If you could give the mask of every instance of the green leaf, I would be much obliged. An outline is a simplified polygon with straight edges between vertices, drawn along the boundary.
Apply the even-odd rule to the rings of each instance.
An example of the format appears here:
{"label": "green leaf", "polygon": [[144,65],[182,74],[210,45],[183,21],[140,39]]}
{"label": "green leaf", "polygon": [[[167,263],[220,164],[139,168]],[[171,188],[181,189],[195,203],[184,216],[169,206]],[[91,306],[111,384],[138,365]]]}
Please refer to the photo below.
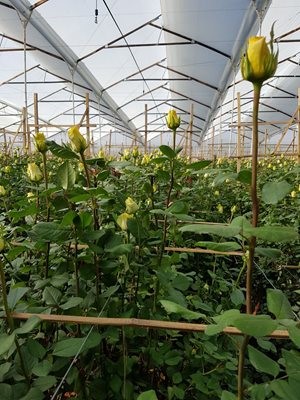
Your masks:
{"label": "green leaf", "polygon": [[274,226],[268,225],[270,226],[265,226],[253,228],[247,228],[248,233],[260,239],[272,242],[288,242],[298,240],[299,236],[296,230],[291,227],[274,225]]}
{"label": "green leaf", "polygon": [[15,310],[14,309],[19,300],[28,292],[29,288],[25,287],[11,287],[7,297],[8,305],[11,310]]}
{"label": "green leaf", "polygon": [[274,314],[277,319],[287,319],[291,318],[291,320],[294,316],[292,308],[287,298],[283,292],[281,290],[277,289],[267,289],[267,302],[268,310],[272,313]]}
{"label": "green leaf", "polygon": [[168,300],[160,300],[161,304],[168,314],[174,313],[185,319],[189,320],[205,318],[207,317],[204,314],[192,311],[178,304]]}
{"label": "green leaf", "polygon": [[41,376],[34,380],[33,385],[33,387],[35,387],[39,389],[43,392],[45,392],[56,384],[56,378],[53,376],[49,376],[49,375],[47,376]]}
{"label": "green leaf", "polygon": [[133,245],[131,244],[119,244],[121,245],[114,246],[110,248],[105,248],[105,250],[107,253],[111,253],[117,256],[119,256],[125,254],[130,254],[133,248]]}
{"label": "green leaf", "polygon": [[182,226],[179,230],[182,232],[190,232],[198,234],[203,234],[205,233],[212,234],[223,237],[232,237],[238,235],[240,231],[240,229],[238,226],[234,226],[221,224],[209,225],[211,224],[189,224],[191,225],[186,225]]}
{"label": "green leaf", "polygon": [[38,388],[32,387],[34,388],[30,388],[28,393],[19,400],[42,400],[44,399],[44,395],[42,391]]}
{"label": "green leaf", "polygon": [[235,306],[238,306],[244,304],[245,298],[244,299],[244,294],[242,290],[238,288],[234,288],[231,294],[230,295],[231,300]]}
{"label": "green leaf", "polygon": [[52,368],[52,364],[47,360],[42,360],[42,361],[34,366],[32,370],[32,373],[37,376],[47,376],[51,370]]}
{"label": "green leaf", "polygon": [[296,346],[300,348],[300,328],[299,328],[296,326],[290,326],[288,329],[290,339],[291,339]]}
{"label": "green leaf", "polygon": [[282,251],[281,250],[272,248],[256,247],[255,250],[255,254],[261,256],[272,259],[276,259],[280,257],[282,253]]}
{"label": "green leaf", "polygon": [[204,168],[208,166],[213,161],[209,160],[202,160],[190,164],[185,167],[188,169],[199,170]]}
{"label": "green leaf", "polygon": [[47,242],[61,243],[69,239],[71,231],[70,227],[64,227],[56,223],[52,222],[41,222],[33,226],[32,230],[28,232],[28,233],[32,240],[36,241]]}
{"label": "green leaf", "polygon": [[8,335],[4,333],[5,334],[0,334],[0,355],[1,355],[7,352],[14,344],[15,337],[15,333],[13,333],[10,335]]}
{"label": "green leaf", "polygon": [[43,300],[47,305],[54,306],[58,306],[62,295],[61,291],[54,287],[50,286],[48,287],[46,287],[43,292]]}
{"label": "green leaf", "polygon": [[236,318],[232,321],[232,325],[239,329],[244,333],[248,335],[255,336],[266,336],[274,331],[277,327],[277,322],[271,319],[270,316],[264,315],[257,315],[259,316],[244,314],[240,314],[240,316]]}
{"label": "green leaf", "polygon": [[71,308],[75,307],[83,302],[83,298],[79,297],[71,297],[67,302],[61,305],[60,306],[61,309],[66,310],[70,309]]}
{"label": "green leaf", "polygon": [[183,359],[182,356],[179,355],[177,350],[173,350],[168,352],[164,355],[164,360],[165,364],[171,366],[178,365],[182,360]]}
{"label": "green leaf", "polygon": [[224,328],[232,325],[232,321],[237,318],[240,314],[239,310],[235,309],[230,309],[232,310],[226,310],[223,314],[213,317],[213,320],[218,324],[212,324],[207,326],[205,332],[205,334],[209,336],[217,334],[223,331]]}
{"label": "green leaf", "polygon": [[19,210],[12,210],[8,212],[8,215],[13,219],[16,221],[19,221],[20,219],[25,217],[28,216],[37,214],[39,210],[35,204],[32,204],[27,207],[23,209]]}
{"label": "green leaf", "polygon": [[260,351],[256,349],[252,346],[248,344],[248,348],[249,360],[253,366],[257,371],[266,373],[275,377],[279,374],[280,370],[279,364],[275,361],[270,358]]}
{"label": "green leaf", "polygon": [[12,400],[14,399],[12,390],[12,386],[8,384],[4,383],[1,383],[0,386],[1,400]]}
{"label": "green leaf", "polygon": [[81,338],[71,338],[59,341],[54,346],[53,355],[60,357],[73,357],[81,353],[86,350],[93,348],[99,345],[101,341],[101,335],[97,332],[92,332],[89,336]]}
{"label": "green leaf", "polygon": [[282,354],[285,361],[286,371],[290,380],[291,378],[295,381],[300,383],[300,353],[293,350],[287,351],[289,350],[282,349]]}
{"label": "green leaf", "polygon": [[176,201],[171,204],[170,207],[167,208],[167,212],[174,214],[187,214],[188,212],[189,207],[188,207],[187,203],[179,200],[180,201]]}
{"label": "green leaf", "polygon": [[237,176],[237,174],[232,172],[225,173],[221,172],[223,173],[219,173],[215,178],[213,182],[215,186],[218,186],[224,183],[227,179],[232,180],[236,180]]}
{"label": "green leaf", "polygon": [[19,328],[15,329],[14,333],[15,332],[17,334],[25,334],[30,332],[34,329],[40,324],[41,320],[38,316],[32,316]]}
{"label": "green leaf", "polygon": [[64,189],[65,190],[69,190],[73,188],[76,180],[76,173],[74,167],[70,162],[66,161],[58,168],[56,177],[58,185]]}
{"label": "green leaf", "polygon": [[299,392],[294,390],[292,386],[286,381],[282,380],[275,380],[270,382],[270,386],[274,393],[278,396],[283,400],[299,400]]}
{"label": "green leaf", "polygon": [[223,392],[222,390],[221,400],[235,400],[237,399],[236,395],[232,393],[225,390]]}
{"label": "green leaf", "polygon": [[269,182],[265,183],[262,189],[262,193],[261,197],[263,201],[267,204],[271,204],[275,205],[276,204],[284,198],[292,189],[292,187],[288,182],[284,181],[281,181],[277,182]]}
{"label": "green leaf", "polygon": [[161,152],[162,153],[167,157],[170,159],[174,159],[176,156],[176,154],[172,148],[166,145],[161,145],[159,148]]}
{"label": "green leaf", "polygon": [[238,181],[249,185],[251,184],[252,174],[251,170],[247,169],[243,169],[245,170],[242,170],[238,173],[237,178]]}
{"label": "green leaf", "polygon": [[[6,373],[9,371],[12,365],[12,363],[10,362],[4,362],[4,363],[0,365],[0,382],[2,382]],[[1,390],[0,388],[0,393],[2,393]]]}
{"label": "green leaf", "polygon": [[151,390],[144,392],[140,394],[137,398],[137,400],[158,400],[158,399],[154,390]]}
{"label": "green leaf", "polygon": [[64,145],[65,146],[61,146],[56,143],[57,142],[51,141],[47,141],[47,145],[50,151],[55,155],[63,159],[79,159],[79,156],[68,147]]}
{"label": "green leaf", "polygon": [[236,251],[241,250],[241,246],[239,243],[235,242],[217,242],[205,241],[202,241],[195,243],[196,246],[203,247],[211,250],[223,252],[232,251]]}

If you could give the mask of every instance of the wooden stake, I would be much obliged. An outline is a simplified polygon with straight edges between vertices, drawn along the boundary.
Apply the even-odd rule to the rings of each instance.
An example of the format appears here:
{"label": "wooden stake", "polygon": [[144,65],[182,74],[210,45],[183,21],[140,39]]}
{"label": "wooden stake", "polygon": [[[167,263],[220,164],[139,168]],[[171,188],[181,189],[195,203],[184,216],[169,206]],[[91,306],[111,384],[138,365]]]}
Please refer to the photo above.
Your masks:
{"label": "wooden stake", "polygon": [[194,109],[194,105],[195,104],[191,103],[190,108],[190,119],[188,132],[189,134],[189,155],[188,153],[189,161],[193,160],[192,159],[192,145],[193,127],[193,123]]}
{"label": "wooden stake", "polygon": [[215,144],[214,140],[215,138],[215,128],[213,125],[212,130],[212,136],[211,151],[211,159],[214,160],[215,154],[214,148]]}
{"label": "wooden stake", "polygon": [[297,153],[298,164],[300,164],[300,89],[298,89],[298,109],[297,116],[298,124],[297,122],[298,132],[298,155]]}
{"label": "wooden stake", "polygon": [[147,147],[148,133],[148,107],[146,103],[145,105],[145,131],[144,135],[145,133],[144,140],[144,152],[146,155],[147,151]]}
{"label": "wooden stake", "polygon": [[241,166],[241,105],[240,92],[238,92],[237,95],[237,123],[238,121],[237,130],[237,172],[240,172]]}
{"label": "wooden stake", "polygon": [[39,121],[38,104],[38,94],[36,93],[34,93],[34,130],[36,135],[39,131]]}
{"label": "wooden stake", "polygon": [[89,93],[86,93],[85,100],[85,105],[86,109],[85,109],[86,127],[87,144],[88,144],[87,150],[86,152],[88,157],[90,157],[91,153],[91,148],[90,131],[90,127],[89,122],[90,124],[89,104]]}
{"label": "wooden stake", "polygon": [[[99,326],[118,326],[123,327],[125,326],[141,328],[162,329],[198,332],[204,332],[209,325],[204,324],[177,322],[167,321],[130,318],[118,318],[96,317],[90,317],[67,315],[36,314],[30,313],[19,313],[15,312],[10,315],[14,319],[26,320],[34,316],[39,318],[43,321],[70,324],[92,325]],[[289,339],[289,334],[287,330],[274,330],[273,332],[265,336],[275,339]],[[244,335],[240,330],[234,327],[225,327],[222,332],[231,335]]]}
{"label": "wooden stake", "polygon": [[26,154],[28,153],[27,140],[27,126],[26,122],[27,116],[26,108],[24,106],[22,109],[22,119],[23,137],[23,150],[24,154]]}

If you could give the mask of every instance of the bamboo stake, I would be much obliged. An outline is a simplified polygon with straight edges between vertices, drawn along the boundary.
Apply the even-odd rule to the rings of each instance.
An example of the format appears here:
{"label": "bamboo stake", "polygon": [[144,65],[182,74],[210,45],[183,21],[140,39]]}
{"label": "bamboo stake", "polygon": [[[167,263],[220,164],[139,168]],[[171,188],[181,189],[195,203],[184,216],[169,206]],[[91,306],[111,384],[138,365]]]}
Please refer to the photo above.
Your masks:
{"label": "bamboo stake", "polygon": [[192,159],[192,145],[193,127],[194,109],[194,105],[195,104],[191,103],[190,108],[190,118],[188,131],[189,137],[189,155],[188,153],[189,161],[193,160]]}
{"label": "bamboo stake", "polygon": [[39,119],[38,114],[39,116],[38,109],[38,94],[36,93],[34,93],[34,130],[36,135],[39,131]]}
{"label": "bamboo stake", "polygon": [[222,255],[228,255],[243,256],[244,254],[243,252],[235,251],[230,251],[226,252],[213,250],[197,248],[177,247],[165,247],[166,252],[167,251],[180,252],[199,253],[209,254]]}
{"label": "bamboo stake", "polygon": [[237,95],[237,122],[238,120],[237,132],[237,173],[239,173],[241,168],[241,105],[240,92],[238,92]]}
{"label": "bamboo stake", "polygon": [[144,152],[146,155],[147,151],[147,142],[148,136],[147,138],[148,134],[148,107],[146,103],[145,105],[145,129],[144,136],[145,134],[144,139]]}
{"label": "bamboo stake", "polygon": [[89,93],[86,93],[85,100],[85,105],[86,109],[85,110],[86,127],[87,145],[88,143],[87,152],[87,156],[90,157],[91,153],[91,149],[90,130],[90,122],[89,103]]}
{"label": "bamboo stake", "polygon": [[300,164],[300,89],[298,89],[298,109],[297,116],[298,122],[297,120],[298,134],[298,153],[297,157],[298,161],[298,164]]}
{"label": "bamboo stake", "polygon": [[214,160],[215,156],[214,148],[215,142],[214,144],[215,134],[215,128],[213,125],[212,130],[212,136],[211,151],[211,159]]}
{"label": "bamboo stake", "polygon": [[[119,318],[97,317],[66,315],[37,314],[31,313],[19,313],[15,312],[11,314],[12,319],[26,320],[34,316],[39,318],[43,321],[46,321],[58,323],[104,326],[118,326],[122,327],[126,326],[131,327],[157,329],[162,329],[197,332],[204,332],[209,325],[205,324],[178,322],[167,321],[130,318]],[[266,336],[275,339],[289,339],[289,334],[287,330],[275,330]],[[240,330],[234,327],[225,327],[222,332],[231,335],[244,335]]]}

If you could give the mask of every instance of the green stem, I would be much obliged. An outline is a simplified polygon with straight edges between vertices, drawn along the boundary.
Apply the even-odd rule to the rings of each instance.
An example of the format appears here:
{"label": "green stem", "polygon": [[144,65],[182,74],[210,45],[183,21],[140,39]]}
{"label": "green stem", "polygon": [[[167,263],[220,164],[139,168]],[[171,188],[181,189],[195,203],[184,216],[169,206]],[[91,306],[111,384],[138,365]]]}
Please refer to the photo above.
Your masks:
{"label": "green stem", "polygon": [[[254,83],[253,86],[254,93],[253,104],[252,145],[252,166],[251,189],[252,215],[252,226],[256,227],[258,223],[259,211],[259,206],[257,192],[257,177],[258,155],[258,117],[260,93],[262,84],[260,83]],[[252,314],[252,278],[254,266],[254,258],[256,243],[256,236],[251,236],[249,240],[249,254],[247,260],[246,283],[246,314]],[[249,340],[249,336],[245,335],[239,351],[238,370],[238,400],[244,400],[244,380],[245,368],[244,368],[246,352]]]}
{"label": "green stem", "polygon": [[[94,252],[94,263],[96,271],[96,302],[98,305],[99,301],[99,295],[101,291],[100,286],[100,274],[99,259],[98,255]],[[99,229],[99,221],[98,208],[96,199],[92,196],[92,203],[93,219],[94,231],[100,230]],[[88,188],[91,188],[91,182],[90,175],[86,161],[85,157],[84,152],[80,153],[81,160],[83,164]]]}
{"label": "green stem", "polygon": [[[164,251],[166,244],[167,234],[168,220],[167,215],[164,216],[163,227],[163,232],[161,246],[159,250],[158,261],[158,267],[160,267],[162,262],[162,258],[164,253]],[[166,208],[168,208],[170,203],[171,198],[171,194],[174,186],[174,159],[170,160],[170,183],[167,195],[166,204]],[[156,308],[156,301],[159,289],[159,281],[157,277],[157,279],[154,294],[153,308],[153,312],[155,312]],[[175,137],[176,132],[177,131],[173,131]]]}
{"label": "green stem", "polygon": [[238,400],[243,400],[244,398],[244,374],[245,370],[244,366],[245,362],[245,355],[249,340],[249,336],[245,335],[241,344],[239,351],[238,370]]}
{"label": "green stem", "polygon": [[[4,308],[6,316],[9,329],[11,333],[14,331],[14,321],[11,315],[11,311],[9,307],[8,302],[6,287],[6,280],[2,260],[0,260],[0,279],[2,290],[2,296]],[[30,378],[28,375],[21,350],[17,337],[15,337],[15,343],[18,355],[19,355],[20,363],[24,376],[28,384],[30,384]]]}
{"label": "green stem", "polygon": [[176,146],[176,130],[173,130],[173,149],[175,152]]}
{"label": "green stem", "polygon": [[4,308],[7,319],[8,325],[11,332],[14,330],[14,322],[12,317],[11,316],[11,312],[9,308],[7,297],[6,284],[6,280],[2,260],[0,260],[0,275],[2,291],[2,296]]}
{"label": "green stem", "polygon": [[[260,94],[261,88],[261,84],[254,84],[253,114],[252,142],[252,166],[251,189],[252,213],[252,226],[256,227],[258,223],[259,210],[259,206],[257,194],[257,177],[258,155],[258,115]],[[246,281],[246,312],[250,315],[252,312],[252,276],[254,264],[254,255],[256,243],[256,239],[255,236],[252,236],[249,241],[249,254],[247,266]]]}
{"label": "green stem", "polygon": [[[48,190],[48,180],[47,165],[47,161],[46,154],[44,151],[42,154],[43,168],[43,172],[45,185],[45,189]],[[46,242],[46,252],[45,263],[46,261],[45,268],[45,279],[47,279],[49,274],[49,264],[50,246],[50,242]],[[50,204],[48,196],[48,194],[46,194],[46,222],[49,222],[50,218]]]}

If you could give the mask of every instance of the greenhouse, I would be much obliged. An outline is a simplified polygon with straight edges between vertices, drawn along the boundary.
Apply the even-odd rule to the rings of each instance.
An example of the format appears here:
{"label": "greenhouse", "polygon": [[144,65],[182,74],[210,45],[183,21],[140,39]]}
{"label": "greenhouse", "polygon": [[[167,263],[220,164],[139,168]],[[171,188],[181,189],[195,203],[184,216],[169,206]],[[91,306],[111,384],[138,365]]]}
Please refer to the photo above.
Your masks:
{"label": "greenhouse", "polygon": [[300,266],[299,222],[300,188],[300,0],[0,0],[0,352],[0,400],[61,400],[73,398],[86,400],[298,400],[300,389]]}

